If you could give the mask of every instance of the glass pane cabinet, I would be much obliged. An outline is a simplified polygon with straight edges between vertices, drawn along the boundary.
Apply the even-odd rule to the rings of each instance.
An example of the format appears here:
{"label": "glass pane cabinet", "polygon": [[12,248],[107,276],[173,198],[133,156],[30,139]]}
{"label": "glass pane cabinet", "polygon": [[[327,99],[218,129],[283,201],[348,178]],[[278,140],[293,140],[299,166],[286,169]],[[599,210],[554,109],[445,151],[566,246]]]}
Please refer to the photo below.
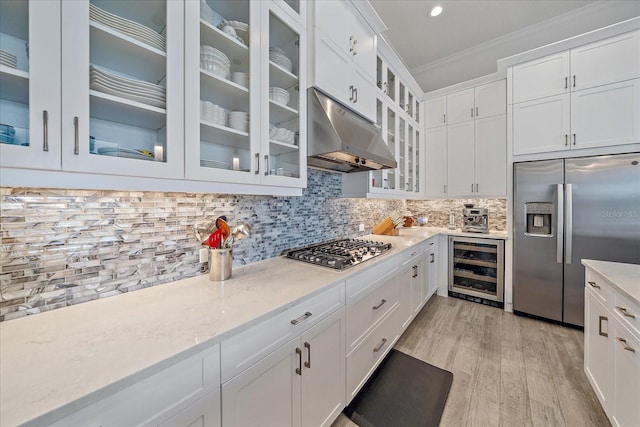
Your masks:
{"label": "glass pane cabinet", "polygon": [[295,19],[301,8],[298,1],[270,2],[203,0],[199,2],[185,2],[185,96],[186,176],[190,179],[304,187],[306,177],[306,143],[301,147],[298,141],[306,141],[306,119],[305,112],[306,92],[299,89],[305,86],[305,61],[300,61],[306,47],[301,19]]}
{"label": "glass pane cabinet", "polygon": [[43,2],[23,0],[0,1],[0,165],[7,167],[29,167],[56,170],[61,168],[60,126],[61,63],[60,50],[60,20],[61,6],[59,1]]}
{"label": "glass pane cabinet", "polygon": [[141,8],[139,2],[115,2],[107,0],[76,1],[62,0],[62,7],[62,157],[63,169],[71,171],[91,172],[171,178],[183,177],[183,123],[182,119],[183,67],[181,48],[183,41],[183,6],[177,2],[162,0],[147,0]]}
{"label": "glass pane cabinet", "polygon": [[368,183],[353,174],[347,174],[343,178],[351,195],[367,193],[367,197],[382,197],[395,196],[402,198],[418,196],[421,190],[420,180],[421,180],[420,168],[424,151],[420,149],[424,143],[420,131],[420,124],[418,120],[421,101],[415,97],[407,82],[403,82],[387,63],[380,52],[376,62],[377,93],[376,106],[376,125],[380,128],[382,137],[398,163],[396,168],[368,172]]}

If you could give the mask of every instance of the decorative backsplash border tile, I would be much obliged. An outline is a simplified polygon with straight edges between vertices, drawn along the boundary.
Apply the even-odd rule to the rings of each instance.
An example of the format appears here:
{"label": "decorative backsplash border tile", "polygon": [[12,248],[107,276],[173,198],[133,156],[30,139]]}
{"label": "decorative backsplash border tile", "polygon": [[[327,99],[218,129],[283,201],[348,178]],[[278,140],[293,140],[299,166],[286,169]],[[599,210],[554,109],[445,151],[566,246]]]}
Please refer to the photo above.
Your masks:
{"label": "decorative backsplash border tile", "polygon": [[[231,227],[246,221],[254,228],[254,236],[235,243],[233,265],[242,265],[278,256],[288,249],[337,238],[369,234],[373,225],[393,211],[429,214],[430,226],[446,226],[451,209],[461,213],[462,200],[415,201],[341,198],[342,174],[309,168],[308,173],[308,186],[300,197],[244,196],[208,194],[66,190],[22,188],[0,188],[0,224],[1,246],[0,271],[0,321],[8,320],[190,277],[201,274],[198,253],[201,246],[194,235],[194,225],[225,214]],[[503,229],[504,201],[474,201],[481,207],[485,202],[490,208],[490,224],[493,229]],[[365,233],[358,233],[358,224],[365,224]]]}

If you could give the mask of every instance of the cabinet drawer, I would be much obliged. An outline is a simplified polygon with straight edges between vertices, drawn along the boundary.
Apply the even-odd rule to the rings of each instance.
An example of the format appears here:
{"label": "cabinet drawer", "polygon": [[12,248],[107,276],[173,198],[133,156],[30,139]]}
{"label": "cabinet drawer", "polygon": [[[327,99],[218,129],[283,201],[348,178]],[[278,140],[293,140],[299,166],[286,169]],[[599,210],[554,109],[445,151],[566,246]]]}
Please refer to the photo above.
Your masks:
{"label": "cabinet drawer", "polygon": [[350,352],[365,335],[367,331],[374,327],[378,321],[398,303],[399,297],[399,281],[396,269],[379,280],[375,282],[375,288],[370,292],[359,300],[348,307],[346,324],[347,326],[347,352]]}
{"label": "cabinet drawer", "polygon": [[364,384],[399,336],[400,322],[400,311],[396,305],[387,315],[382,321],[365,339],[352,353],[347,356],[347,399],[349,403]]}
{"label": "cabinet drawer", "polygon": [[401,265],[404,266],[412,261],[422,253],[422,245],[417,245],[415,246],[410,248],[406,250],[402,253],[400,255]]}
{"label": "cabinet drawer", "polygon": [[595,295],[601,298],[601,301],[605,303],[606,306],[612,309],[613,299],[613,292],[610,285],[601,276],[589,269],[586,269],[585,274],[585,286],[593,291]]}
{"label": "cabinet drawer", "polygon": [[615,292],[614,302],[613,310],[619,318],[623,324],[627,325],[632,331],[640,337],[640,305],[623,295],[619,292]]}
{"label": "cabinet drawer", "polygon": [[379,279],[397,271],[397,258],[393,257],[380,262],[374,266],[369,268],[355,276],[346,280],[346,295],[347,303],[350,304],[364,295],[369,292],[371,288],[379,285]]}
{"label": "cabinet drawer", "polygon": [[337,309],[344,306],[344,282],[338,286],[334,286],[315,296],[300,302],[276,315],[222,342],[221,351],[222,382],[225,382],[279,348],[295,336],[300,334]]}
{"label": "cabinet drawer", "polygon": [[209,393],[220,391],[220,373],[219,369],[220,353],[220,346],[216,345],[208,350],[177,363],[165,369],[74,414],[52,425],[57,427],[66,426],[79,426],[98,425],[102,426],[157,425],[181,411],[189,405]]}

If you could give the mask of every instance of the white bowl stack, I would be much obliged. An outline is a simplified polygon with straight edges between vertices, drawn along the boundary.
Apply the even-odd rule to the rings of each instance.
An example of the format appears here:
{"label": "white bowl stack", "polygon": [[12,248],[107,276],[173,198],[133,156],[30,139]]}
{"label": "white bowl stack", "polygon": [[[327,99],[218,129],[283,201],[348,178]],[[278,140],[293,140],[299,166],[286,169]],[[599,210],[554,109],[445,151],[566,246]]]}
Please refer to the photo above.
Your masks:
{"label": "white bowl stack", "polygon": [[249,87],[249,74],[245,72],[233,72],[231,75],[231,80],[235,83],[247,88]]}
{"label": "white bowl stack", "polygon": [[226,79],[229,78],[231,65],[229,58],[224,53],[213,47],[205,45],[201,45],[200,54],[200,65],[202,69],[216,75]]}
{"label": "white bowl stack", "polygon": [[276,87],[270,87],[269,92],[269,98],[275,102],[286,106],[289,102],[290,96],[289,92],[285,89]]}
{"label": "white bowl stack", "polygon": [[14,70],[17,66],[17,57],[14,55],[6,51],[0,49],[0,65],[9,66],[7,67],[14,68]]}
{"label": "white bowl stack", "polygon": [[245,112],[239,111],[231,111],[228,116],[229,126],[234,129],[244,132],[248,132],[249,128],[249,114]]}
{"label": "white bowl stack", "polygon": [[289,129],[283,128],[272,127],[270,130],[270,139],[290,144],[295,144],[295,133]]}
{"label": "white bowl stack", "polygon": [[[222,20],[218,27],[221,30],[227,34],[231,38],[236,40],[240,43],[244,45],[248,45],[249,37],[249,25],[245,22],[230,20],[232,21]],[[230,29],[224,27],[230,27],[234,30],[230,32]]]}
{"label": "white bowl stack", "polygon": [[285,55],[283,50],[277,47],[269,47],[269,60],[283,68],[289,72],[292,72],[292,63]]}
{"label": "white bowl stack", "polygon": [[201,100],[200,103],[200,115],[201,119],[210,122],[217,124],[217,125],[226,126],[227,120],[227,112],[224,108],[209,101]]}

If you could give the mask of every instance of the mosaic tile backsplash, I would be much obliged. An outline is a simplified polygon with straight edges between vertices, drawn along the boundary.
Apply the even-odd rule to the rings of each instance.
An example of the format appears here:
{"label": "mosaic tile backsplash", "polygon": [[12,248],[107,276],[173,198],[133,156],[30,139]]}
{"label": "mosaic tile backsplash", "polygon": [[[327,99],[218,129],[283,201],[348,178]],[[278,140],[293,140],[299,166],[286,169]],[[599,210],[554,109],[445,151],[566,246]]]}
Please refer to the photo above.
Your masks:
{"label": "mosaic tile backsplash", "polygon": [[488,221],[490,230],[502,231],[506,231],[507,227],[506,206],[506,199],[443,199],[439,200],[406,200],[406,210],[414,216],[428,216],[428,225],[434,227],[447,227],[449,224],[449,215],[454,213],[456,224],[456,228],[462,228],[464,224],[462,215],[462,211],[465,203],[471,203],[477,208],[488,208]]}
{"label": "mosaic tile backsplash", "polygon": [[[368,234],[376,222],[395,210],[429,215],[431,226],[447,226],[450,210],[461,212],[463,200],[415,201],[341,198],[342,175],[309,168],[308,186],[300,197],[242,196],[207,194],[66,190],[22,188],[0,188],[0,217],[1,247],[0,270],[0,321],[8,320],[173,281],[201,274],[198,256],[200,245],[194,234],[194,225],[225,214],[231,227],[245,221],[253,226],[254,236],[238,241],[234,246],[234,265],[241,265],[278,256],[287,249],[341,237],[356,237],[360,234]],[[478,207],[485,203],[497,212],[495,218],[504,217],[504,202],[493,201],[476,201]],[[492,228],[505,229],[498,220],[491,222]],[[358,233],[359,223],[365,224],[365,233]]]}

